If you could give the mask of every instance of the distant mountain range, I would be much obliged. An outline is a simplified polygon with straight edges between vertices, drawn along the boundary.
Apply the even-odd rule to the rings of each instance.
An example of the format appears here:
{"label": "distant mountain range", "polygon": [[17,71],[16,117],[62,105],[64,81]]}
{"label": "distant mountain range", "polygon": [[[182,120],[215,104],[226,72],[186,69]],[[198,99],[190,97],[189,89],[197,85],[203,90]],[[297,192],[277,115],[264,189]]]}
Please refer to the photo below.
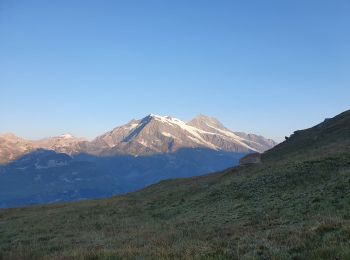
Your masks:
{"label": "distant mountain range", "polygon": [[66,134],[60,136],[34,141],[25,140],[12,134],[0,135],[0,207],[12,207],[17,206],[94,198],[101,198],[136,190],[164,179],[196,176],[220,170],[237,165],[240,158],[248,153],[266,151],[275,145],[275,141],[256,135],[230,131],[217,120],[213,118],[201,115],[186,123],[178,119],[166,116],[159,116],[151,114],[139,120],[133,120],[123,126],[117,127],[93,140],[89,141]]}
{"label": "distant mountain range", "polygon": [[275,146],[276,142],[258,135],[239,132],[233,132],[221,124],[217,119],[202,115],[196,117],[187,123],[175,118],[151,114],[139,120],[132,120],[125,125],[114,128],[113,130],[99,136],[90,142],[81,138],[77,138],[69,134],[64,134],[60,136],[48,138],[37,141],[29,141],[11,134],[0,135],[0,163],[7,163],[37,149],[41,149],[52,150],[58,153],[64,153],[72,156],[83,153],[98,156],[134,155],[132,156],[150,155],[175,152],[184,148],[204,148],[219,151],[243,153],[258,152],[263,152]]}

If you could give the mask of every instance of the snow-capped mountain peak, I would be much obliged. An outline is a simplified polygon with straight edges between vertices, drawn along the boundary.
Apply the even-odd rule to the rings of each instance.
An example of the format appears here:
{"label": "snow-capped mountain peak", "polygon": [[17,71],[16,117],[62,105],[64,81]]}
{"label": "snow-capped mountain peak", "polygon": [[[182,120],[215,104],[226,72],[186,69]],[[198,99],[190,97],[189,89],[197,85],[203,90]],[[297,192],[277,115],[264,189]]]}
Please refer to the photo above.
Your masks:
{"label": "snow-capped mountain peak", "polygon": [[217,118],[206,116],[201,114],[197,116],[189,122],[188,121],[188,125],[190,125],[203,130],[210,131],[212,130],[210,129],[215,129],[228,130],[221,122],[216,119]]}
{"label": "snow-capped mountain peak", "polygon": [[237,152],[246,153],[256,151],[261,152],[274,146],[266,143],[262,145],[257,142],[249,140],[236,134],[228,129],[215,118],[200,115],[187,123],[177,118],[169,116],[163,116],[155,114],[151,114],[139,120],[133,120],[125,125],[118,127],[107,133],[98,137],[90,143],[90,152],[97,154],[101,153],[110,155],[115,154],[130,154],[137,155],[173,152],[179,149],[186,148],[202,148],[232,152]]}
{"label": "snow-capped mountain peak", "polygon": [[68,133],[64,133],[66,134],[63,134],[57,137],[61,138],[66,139],[71,139],[76,138],[74,136]]}

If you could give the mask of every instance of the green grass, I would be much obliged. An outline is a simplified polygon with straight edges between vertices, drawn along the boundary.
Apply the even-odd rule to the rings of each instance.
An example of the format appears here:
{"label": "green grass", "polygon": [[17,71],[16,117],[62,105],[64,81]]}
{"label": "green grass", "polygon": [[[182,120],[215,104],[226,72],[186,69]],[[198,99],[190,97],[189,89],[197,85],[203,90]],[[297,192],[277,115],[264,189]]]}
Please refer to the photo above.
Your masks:
{"label": "green grass", "polygon": [[[45,206],[0,210],[0,259],[316,259],[350,259],[350,150],[348,144],[350,137],[349,131],[343,131],[341,125],[332,121],[324,129],[306,130],[305,136],[297,135],[284,144],[269,152],[263,157],[263,164],[232,168],[223,172],[195,178],[170,180],[151,186],[138,192],[108,199]],[[313,134],[317,136],[323,135],[329,142],[308,143]],[[350,124],[342,116],[343,129],[348,129]],[[305,149],[293,147],[303,147],[303,141]]]}
{"label": "green grass", "polygon": [[345,259],[350,257],[350,153],[346,155],[296,163],[291,162],[277,167],[265,165],[242,167],[220,173],[197,178],[166,181],[136,193],[104,200],[87,201],[78,203],[14,209],[0,211],[0,256],[4,259],[68,259],[72,258],[81,259],[155,258],[172,259],[180,258],[191,259],[278,259]]}

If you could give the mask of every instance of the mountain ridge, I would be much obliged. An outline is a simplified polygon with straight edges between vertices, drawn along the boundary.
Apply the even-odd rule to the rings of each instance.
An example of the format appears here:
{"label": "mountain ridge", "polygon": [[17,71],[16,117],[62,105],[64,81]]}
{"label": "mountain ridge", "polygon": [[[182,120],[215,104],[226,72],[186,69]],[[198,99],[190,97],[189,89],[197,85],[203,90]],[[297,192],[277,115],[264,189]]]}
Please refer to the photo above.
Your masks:
{"label": "mountain ridge", "polygon": [[[261,136],[231,131],[215,118],[206,116],[200,114],[190,121],[186,122],[176,118],[168,116],[162,116],[150,114],[143,118],[138,120],[134,119],[123,125],[117,127],[89,141],[82,138],[77,138],[70,134],[64,134],[59,136],[46,138],[35,141],[31,141],[18,137],[13,134],[8,134],[0,135],[0,146],[5,152],[0,153],[0,163],[4,163],[9,162],[30,151],[37,149],[44,149],[53,150],[59,153],[65,153],[69,155],[75,155],[81,153],[85,153],[98,156],[131,155],[135,156],[174,152],[182,148],[205,148],[224,151],[241,153],[262,152],[271,148],[278,143],[270,139],[267,139]],[[9,141],[12,145],[6,145]]]}

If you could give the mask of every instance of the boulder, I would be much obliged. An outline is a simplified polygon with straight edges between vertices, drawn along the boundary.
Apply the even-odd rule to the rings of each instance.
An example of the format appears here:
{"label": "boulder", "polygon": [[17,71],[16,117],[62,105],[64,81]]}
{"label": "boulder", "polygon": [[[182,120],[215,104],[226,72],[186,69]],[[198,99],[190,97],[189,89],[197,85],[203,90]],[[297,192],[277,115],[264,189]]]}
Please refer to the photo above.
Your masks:
{"label": "boulder", "polygon": [[256,164],[261,163],[261,154],[259,153],[252,153],[250,154],[249,154],[241,158],[239,162],[241,164],[239,165],[243,165]]}

